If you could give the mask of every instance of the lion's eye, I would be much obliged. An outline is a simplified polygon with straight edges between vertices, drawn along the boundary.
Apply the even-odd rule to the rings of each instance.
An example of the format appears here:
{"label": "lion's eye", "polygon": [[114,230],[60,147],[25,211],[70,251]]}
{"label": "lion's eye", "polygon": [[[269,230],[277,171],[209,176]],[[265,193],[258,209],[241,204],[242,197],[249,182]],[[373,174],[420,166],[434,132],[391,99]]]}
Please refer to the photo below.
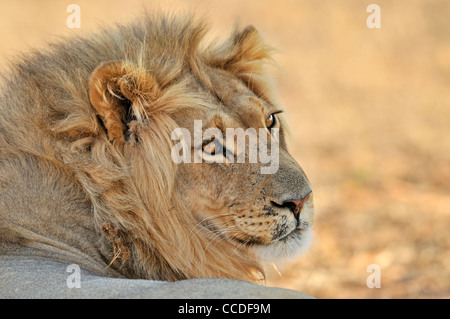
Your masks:
{"label": "lion's eye", "polygon": [[203,151],[209,154],[214,155],[215,155],[216,148],[215,141],[212,141],[204,145],[203,146]]}
{"label": "lion's eye", "polygon": [[276,125],[276,120],[277,122],[276,115],[274,114],[272,114],[270,115],[266,118],[265,124],[266,126],[269,130],[272,128]]}

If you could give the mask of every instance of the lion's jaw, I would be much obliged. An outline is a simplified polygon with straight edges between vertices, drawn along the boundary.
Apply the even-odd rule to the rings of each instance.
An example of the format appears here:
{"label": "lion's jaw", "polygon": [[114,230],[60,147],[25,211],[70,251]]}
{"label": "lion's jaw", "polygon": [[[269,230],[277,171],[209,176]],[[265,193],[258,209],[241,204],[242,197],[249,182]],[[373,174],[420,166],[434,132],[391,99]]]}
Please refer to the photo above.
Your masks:
{"label": "lion's jaw", "polygon": [[[251,216],[250,211],[245,214],[233,214],[230,210],[202,219],[198,223],[213,233],[214,241],[222,240],[227,241],[236,249],[247,250],[250,255],[257,259],[260,264],[274,263],[278,265],[282,265],[295,260],[307,250],[311,244],[314,237],[314,233],[312,229],[314,212],[315,212],[313,197],[311,193],[306,202],[299,217],[296,219],[282,218],[277,221],[268,219],[260,221],[255,221],[266,215],[265,213],[242,220],[244,216]],[[269,239],[259,236],[255,232],[263,232],[266,228],[278,229],[278,234]],[[253,226],[249,229],[246,227],[252,222]],[[268,224],[273,222],[273,226]]]}

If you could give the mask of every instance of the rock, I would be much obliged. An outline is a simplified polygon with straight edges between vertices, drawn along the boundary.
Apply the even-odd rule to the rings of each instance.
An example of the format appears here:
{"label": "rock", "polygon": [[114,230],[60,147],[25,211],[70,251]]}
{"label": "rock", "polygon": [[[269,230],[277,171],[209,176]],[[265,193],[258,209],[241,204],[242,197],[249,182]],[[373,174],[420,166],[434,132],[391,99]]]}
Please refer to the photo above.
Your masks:
{"label": "rock", "polygon": [[0,260],[0,277],[1,281],[0,298],[42,298],[59,299],[74,298],[78,299],[85,298],[135,298],[140,299],[151,298],[190,299],[205,298],[245,299],[249,298],[260,299],[297,299],[314,298],[309,295],[292,290],[263,286],[243,281],[219,278],[202,278],[169,282],[149,280],[113,278],[102,276],[80,268],[76,265],[70,265],[47,258],[32,256],[13,256],[1,255]]}

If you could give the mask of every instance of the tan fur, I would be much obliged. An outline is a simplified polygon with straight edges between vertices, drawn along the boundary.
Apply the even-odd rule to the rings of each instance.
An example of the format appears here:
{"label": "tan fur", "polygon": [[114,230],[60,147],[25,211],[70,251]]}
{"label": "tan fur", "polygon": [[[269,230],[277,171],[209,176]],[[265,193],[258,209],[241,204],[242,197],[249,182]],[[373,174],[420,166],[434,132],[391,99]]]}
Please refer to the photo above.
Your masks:
{"label": "tan fur", "polygon": [[[200,119],[210,127],[261,128],[268,114],[280,110],[265,67],[271,60],[270,49],[253,26],[234,31],[225,43],[207,45],[201,42],[207,30],[206,25],[192,18],[149,15],[134,24],[105,31],[83,38],[76,38],[50,45],[46,52],[34,52],[22,58],[4,78],[0,103],[0,228],[1,254],[17,253],[38,254],[82,264],[91,269],[109,272],[109,275],[174,281],[198,277],[223,277],[257,281],[263,278],[261,258],[272,253],[258,253],[262,249],[276,249],[275,256],[285,256],[284,249],[295,241],[297,246],[312,225],[313,205],[311,196],[301,216],[302,225],[297,232],[293,215],[288,209],[276,206],[284,200],[310,193],[310,186],[302,170],[286,151],[284,121],[280,114],[280,169],[275,175],[260,175],[260,164],[229,164],[185,163],[177,165],[171,159],[171,132],[178,127],[192,128],[193,119]],[[282,239],[277,237],[285,228],[294,233]]]}

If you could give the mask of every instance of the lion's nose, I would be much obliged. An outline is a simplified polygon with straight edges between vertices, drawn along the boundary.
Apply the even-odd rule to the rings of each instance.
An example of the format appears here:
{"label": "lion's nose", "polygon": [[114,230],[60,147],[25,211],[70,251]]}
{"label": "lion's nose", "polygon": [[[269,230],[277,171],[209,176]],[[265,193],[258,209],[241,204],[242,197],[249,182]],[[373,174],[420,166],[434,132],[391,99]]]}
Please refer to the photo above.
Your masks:
{"label": "lion's nose", "polygon": [[284,201],[281,206],[283,206],[289,208],[294,215],[297,220],[298,220],[303,206],[310,196],[312,192],[313,191],[309,191],[305,196],[301,198],[291,199]]}

